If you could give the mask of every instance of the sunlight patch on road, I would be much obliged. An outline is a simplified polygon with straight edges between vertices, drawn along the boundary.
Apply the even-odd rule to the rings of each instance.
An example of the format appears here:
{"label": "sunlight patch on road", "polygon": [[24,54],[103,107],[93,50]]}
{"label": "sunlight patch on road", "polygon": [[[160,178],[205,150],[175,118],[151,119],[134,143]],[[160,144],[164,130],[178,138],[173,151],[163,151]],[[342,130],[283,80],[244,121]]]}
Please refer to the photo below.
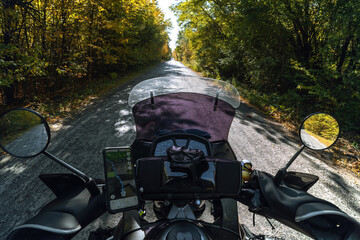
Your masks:
{"label": "sunlight patch on road", "polygon": [[11,156],[5,156],[1,157],[0,155],[0,165],[1,165],[5,163],[11,159]]}
{"label": "sunlight patch on road", "polygon": [[130,125],[126,124],[127,125],[121,125],[117,127],[115,127],[116,132],[115,136],[116,134],[116,137],[121,137],[125,136],[128,132],[133,131],[134,131],[134,127]]}
{"label": "sunlight patch on road", "polygon": [[55,124],[51,124],[49,125],[51,130],[52,131],[56,131],[60,130],[63,126],[63,124],[61,123],[57,123]]}
{"label": "sunlight patch on road", "polygon": [[118,128],[122,127],[121,126],[126,124],[128,122],[124,120],[122,120],[120,121],[115,123],[115,127]]}
{"label": "sunlight patch on road", "polygon": [[20,164],[16,164],[10,167],[6,167],[2,169],[1,169],[0,173],[1,175],[4,174],[9,174],[9,173],[18,175],[25,171],[26,169],[26,167],[24,165]]}
{"label": "sunlight patch on road", "polygon": [[120,114],[121,116],[125,116],[130,115],[130,111],[125,109],[124,109],[120,111]]}

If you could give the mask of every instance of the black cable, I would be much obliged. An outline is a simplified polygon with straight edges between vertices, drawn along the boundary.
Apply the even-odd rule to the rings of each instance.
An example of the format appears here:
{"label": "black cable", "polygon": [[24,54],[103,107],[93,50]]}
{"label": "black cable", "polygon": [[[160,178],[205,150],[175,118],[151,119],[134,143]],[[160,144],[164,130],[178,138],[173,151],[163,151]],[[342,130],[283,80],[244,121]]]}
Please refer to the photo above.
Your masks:
{"label": "black cable", "polygon": [[141,227],[139,228],[137,228],[127,232],[124,234],[123,235],[120,240],[123,240],[124,238],[125,237],[131,234],[131,233],[144,229]]}
{"label": "black cable", "polygon": [[270,225],[272,228],[272,230],[275,230],[275,228],[268,218],[266,217],[265,217],[267,221]]}

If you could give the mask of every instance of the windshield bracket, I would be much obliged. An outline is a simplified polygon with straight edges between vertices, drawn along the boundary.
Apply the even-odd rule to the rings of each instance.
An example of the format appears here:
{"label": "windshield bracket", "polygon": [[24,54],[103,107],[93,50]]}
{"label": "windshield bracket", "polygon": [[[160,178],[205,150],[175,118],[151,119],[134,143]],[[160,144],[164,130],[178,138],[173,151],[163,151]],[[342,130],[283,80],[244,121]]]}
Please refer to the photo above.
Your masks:
{"label": "windshield bracket", "polygon": [[150,91],[151,105],[152,110],[154,110],[154,95],[153,91]]}
{"label": "windshield bracket", "polygon": [[214,111],[216,111],[218,103],[218,102],[220,91],[217,91],[216,94],[215,102],[214,107]]}

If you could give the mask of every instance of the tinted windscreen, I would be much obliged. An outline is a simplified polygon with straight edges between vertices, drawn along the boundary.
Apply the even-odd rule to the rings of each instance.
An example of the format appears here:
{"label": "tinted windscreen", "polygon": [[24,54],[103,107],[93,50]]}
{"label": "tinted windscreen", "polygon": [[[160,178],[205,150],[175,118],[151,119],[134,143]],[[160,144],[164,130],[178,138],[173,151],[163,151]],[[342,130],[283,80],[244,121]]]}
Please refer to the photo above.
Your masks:
{"label": "tinted windscreen", "polygon": [[135,105],[132,110],[136,126],[137,139],[151,140],[161,131],[169,131],[195,129],[207,132],[211,135],[210,142],[216,141],[227,140],[230,127],[235,113],[235,109],[231,105],[224,101],[218,98],[216,110],[214,107],[215,105],[216,98],[205,95],[193,93],[174,93],[172,94],[162,95],[154,97],[152,104],[151,99],[143,100]]}
{"label": "tinted windscreen", "polygon": [[220,99],[228,103],[235,108],[239,107],[240,102],[240,98],[239,93],[235,87],[228,82],[223,81],[219,80],[200,77],[169,76],[163,77],[154,78],[143,81],[138,84],[131,90],[128,101],[128,104],[132,107],[136,104],[146,99],[150,98],[150,95],[157,96],[175,93],[195,93],[205,95],[216,98]]}

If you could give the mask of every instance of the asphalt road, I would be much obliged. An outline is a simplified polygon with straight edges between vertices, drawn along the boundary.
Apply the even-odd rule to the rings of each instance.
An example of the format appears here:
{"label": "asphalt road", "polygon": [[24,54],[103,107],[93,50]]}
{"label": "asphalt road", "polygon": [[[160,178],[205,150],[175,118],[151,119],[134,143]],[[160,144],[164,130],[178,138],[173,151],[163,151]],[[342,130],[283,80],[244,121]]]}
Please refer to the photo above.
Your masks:
{"label": "asphalt road", "polygon": [[326,145],[322,143],[317,139],[313,136],[308,133],[303,129],[301,129],[301,132],[302,140],[306,146],[310,147],[312,149],[324,149],[328,147]]}
{"label": "asphalt road", "polygon": [[[144,74],[123,85],[111,95],[99,100],[95,100],[94,104],[61,126],[60,130],[53,132],[48,151],[59,157],[94,178],[103,178],[103,169],[102,150],[107,147],[130,145],[135,137],[135,132],[130,108],[127,104],[128,95],[133,86],[142,81],[151,78],[172,75],[198,77],[195,73],[180,63],[173,61],[169,61],[158,65]],[[0,217],[0,239],[4,239],[11,229],[36,214],[41,207],[55,197],[38,178],[38,174],[49,173],[68,172],[57,164],[44,156],[39,156],[31,159],[11,159],[10,157],[0,158]],[[230,131],[229,140],[239,160],[246,159],[251,160],[255,169],[266,171],[273,174],[288,161],[293,154],[299,149],[299,141],[296,134],[291,133],[279,124],[266,119],[251,107],[243,103],[237,108],[237,112]],[[311,151],[304,151],[289,169],[319,175],[320,181],[309,191],[314,195],[334,203],[351,216],[360,221],[360,184],[358,179],[346,171],[337,168],[317,158],[318,155]],[[307,239],[307,237],[271,219],[276,230],[272,230],[264,218],[260,216],[256,217],[256,227],[252,227],[252,214],[244,207],[239,204],[239,220],[255,232],[291,239]],[[114,225],[118,219],[119,215],[106,214],[87,228],[75,238],[78,239],[87,239],[88,231],[93,230],[100,226]]]}
{"label": "asphalt road", "polygon": [[43,124],[39,124],[30,129],[12,142],[8,144],[5,146],[7,151],[17,156],[30,156],[38,154],[46,145],[48,141],[48,136],[45,128]]}

